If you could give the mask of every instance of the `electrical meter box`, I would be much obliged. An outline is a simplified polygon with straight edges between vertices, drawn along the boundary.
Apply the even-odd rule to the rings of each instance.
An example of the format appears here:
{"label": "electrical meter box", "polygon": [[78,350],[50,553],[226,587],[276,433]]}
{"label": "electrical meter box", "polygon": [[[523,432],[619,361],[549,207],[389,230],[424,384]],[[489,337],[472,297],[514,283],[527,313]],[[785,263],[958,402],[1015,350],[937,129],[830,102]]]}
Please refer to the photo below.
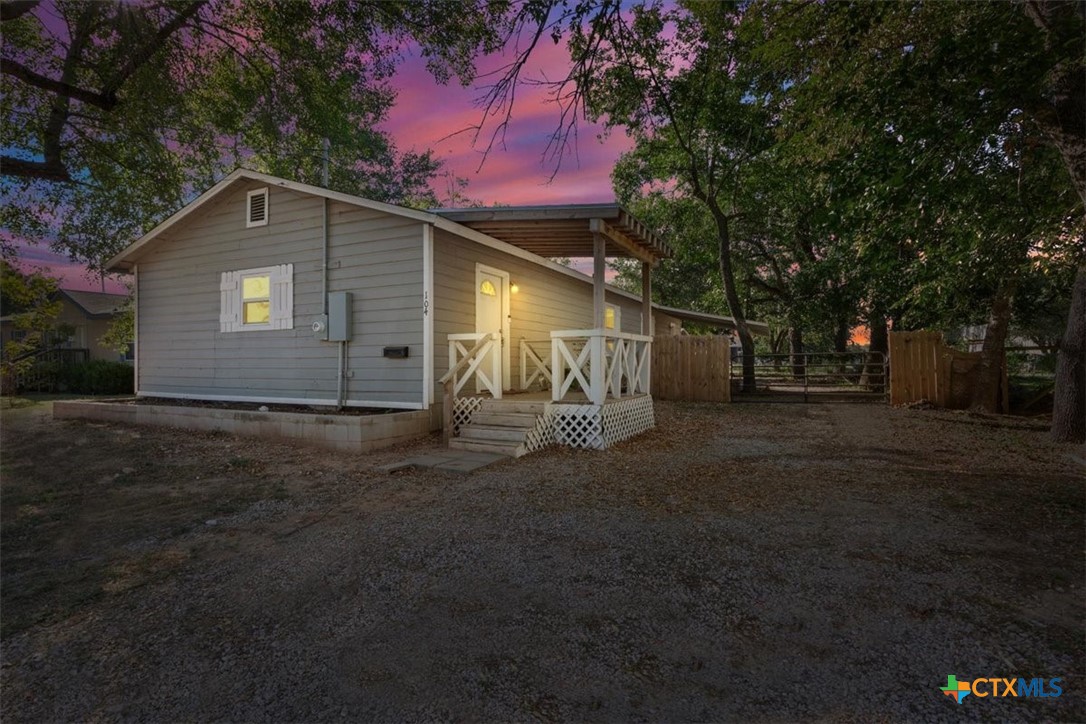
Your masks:
{"label": "electrical meter box", "polygon": [[349,292],[335,292],[328,295],[327,341],[347,341],[351,340],[352,320],[352,308],[353,294]]}
{"label": "electrical meter box", "polygon": [[328,340],[328,315],[322,314],[314,318],[314,320],[311,325],[311,328],[315,338],[319,340]]}

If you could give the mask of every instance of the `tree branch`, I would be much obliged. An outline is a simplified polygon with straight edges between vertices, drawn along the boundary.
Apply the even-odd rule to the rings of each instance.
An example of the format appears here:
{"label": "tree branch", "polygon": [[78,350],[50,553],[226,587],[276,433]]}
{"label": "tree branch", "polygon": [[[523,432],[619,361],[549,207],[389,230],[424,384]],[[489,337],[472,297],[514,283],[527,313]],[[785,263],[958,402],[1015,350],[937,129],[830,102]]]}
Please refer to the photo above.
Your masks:
{"label": "tree branch", "polygon": [[0,22],[7,22],[18,18],[34,9],[39,4],[40,0],[11,0],[0,3]]}
{"label": "tree branch", "polygon": [[103,93],[108,97],[115,96],[121,85],[143,65],[152,58],[165,43],[167,39],[182,27],[206,5],[207,0],[198,0],[188,5],[166,24],[162,26],[151,41],[145,44],[130,56],[125,64],[103,89]]}
{"label": "tree branch", "polygon": [[108,97],[104,94],[78,87],[62,80],[56,80],[37,73],[17,61],[3,57],[0,61],[0,72],[13,77],[30,85],[66,98],[69,98],[110,111],[117,105],[116,97]]}
{"label": "tree branch", "polygon": [[0,159],[0,171],[3,175],[61,182],[70,182],[72,179],[66,167],[60,161],[33,161],[2,155]]}

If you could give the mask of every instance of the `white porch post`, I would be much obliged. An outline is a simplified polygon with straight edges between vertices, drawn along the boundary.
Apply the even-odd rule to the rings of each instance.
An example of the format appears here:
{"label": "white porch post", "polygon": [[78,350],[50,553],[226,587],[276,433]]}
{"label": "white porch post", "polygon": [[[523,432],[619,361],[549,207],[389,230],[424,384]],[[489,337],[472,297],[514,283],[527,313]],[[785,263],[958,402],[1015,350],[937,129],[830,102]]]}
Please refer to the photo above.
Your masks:
{"label": "white porch post", "polygon": [[651,291],[651,265],[647,262],[642,262],[642,313],[641,334],[646,335],[652,335],[652,314]]}
{"label": "white porch post", "polygon": [[605,236],[596,231],[593,235],[594,260],[593,273],[593,328],[598,330],[604,328],[605,318]]}
{"label": "white porch post", "polygon": [[552,376],[551,381],[552,401],[557,402],[561,401],[561,391],[564,380],[564,361],[561,355],[560,346],[564,343],[563,340],[552,338],[551,343],[551,366]]}
{"label": "white porch post", "polygon": [[592,336],[588,339],[588,343],[591,347],[590,352],[590,373],[588,397],[593,404],[603,405],[607,394],[606,382],[605,339],[601,332],[601,328],[596,328]]}

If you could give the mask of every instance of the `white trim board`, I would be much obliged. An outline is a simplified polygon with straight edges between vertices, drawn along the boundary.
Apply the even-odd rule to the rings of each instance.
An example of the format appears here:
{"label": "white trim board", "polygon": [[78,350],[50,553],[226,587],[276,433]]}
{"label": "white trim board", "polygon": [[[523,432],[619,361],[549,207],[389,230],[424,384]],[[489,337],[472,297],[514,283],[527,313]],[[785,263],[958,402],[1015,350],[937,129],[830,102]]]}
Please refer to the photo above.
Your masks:
{"label": "white trim board", "polygon": [[138,265],[133,265],[133,352],[134,384],[133,388],[134,394],[139,395],[140,368],[139,365],[140,356],[139,333],[139,280]]}
{"label": "white trim board", "polygon": [[424,223],[422,240],[423,246],[423,294],[422,303],[423,325],[423,389],[422,400],[425,405],[433,405],[435,401],[434,377],[435,373],[434,350],[434,297],[433,254],[434,250],[433,225]]}
{"label": "white trim board", "polygon": [[[135,396],[154,398],[258,403],[269,404],[282,404],[315,405],[333,407],[337,404],[334,398],[292,398],[203,394],[145,391],[141,391]],[[345,406],[352,407],[419,410],[424,409],[423,404],[416,402],[400,402],[357,400],[346,400]]]}

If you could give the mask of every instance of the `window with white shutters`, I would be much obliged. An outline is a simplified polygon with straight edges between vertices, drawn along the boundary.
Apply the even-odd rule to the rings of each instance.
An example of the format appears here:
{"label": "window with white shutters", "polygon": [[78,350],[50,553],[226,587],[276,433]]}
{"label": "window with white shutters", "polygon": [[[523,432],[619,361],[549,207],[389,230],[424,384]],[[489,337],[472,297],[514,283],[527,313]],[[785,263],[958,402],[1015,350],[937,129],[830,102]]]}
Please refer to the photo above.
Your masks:
{"label": "window with white shutters", "polygon": [[293,264],[286,264],[269,267],[227,272],[222,273],[220,287],[221,295],[220,332],[230,332],[293,329]]}

